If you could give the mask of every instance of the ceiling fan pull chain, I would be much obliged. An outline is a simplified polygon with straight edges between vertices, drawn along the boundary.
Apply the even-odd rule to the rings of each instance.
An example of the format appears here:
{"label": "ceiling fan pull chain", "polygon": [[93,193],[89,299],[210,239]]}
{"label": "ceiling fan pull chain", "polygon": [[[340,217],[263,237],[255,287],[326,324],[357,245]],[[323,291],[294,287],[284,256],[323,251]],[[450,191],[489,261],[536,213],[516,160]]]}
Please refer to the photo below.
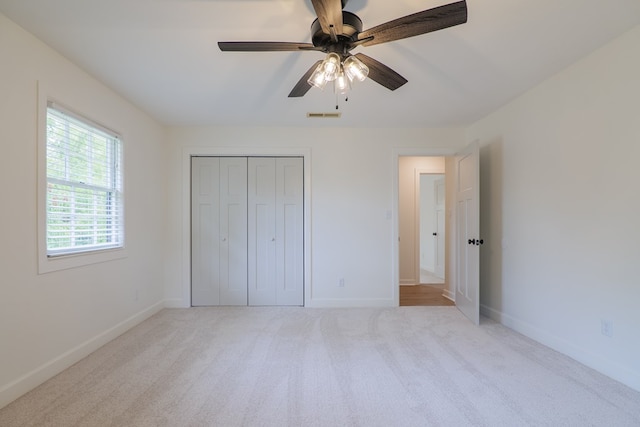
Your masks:
{"label": "ceiling fan pull chain", "polygon": [[[338,110],[339,110],[339,95],[336,95],[336,105],[335,109]],[[345,98],[345,102],[348,102],[349,98],[347,95]]]}

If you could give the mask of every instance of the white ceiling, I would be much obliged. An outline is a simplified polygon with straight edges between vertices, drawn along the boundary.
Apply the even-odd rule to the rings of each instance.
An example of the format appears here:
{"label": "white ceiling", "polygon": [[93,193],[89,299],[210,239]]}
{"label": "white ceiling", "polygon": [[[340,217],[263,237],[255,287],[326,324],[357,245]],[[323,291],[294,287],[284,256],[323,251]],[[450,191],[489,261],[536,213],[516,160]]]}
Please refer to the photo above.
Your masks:
{"label": "white ceiling", "polygon": [[[304,98],[287,98],[288,93],[310,66],[324,55],[317,52],[266,52],[256,53],[220,52],[216,41],[279,41],[310,42],[309,26],[315,17],[310,0],[0,0],[1,12],[162,122],[169,125],[210,125],[439,127],[464,125],[474,122],[601,45],[640,23],[640,0],[468,0],[468,23],[430,34],[370,47],[358,47],[353,52],[363,52],[389,66],[410,81],[394,93],[368,79],[354,87],[347,102],[340,102],[342,119],[307,119],[306,112],[335,112],[335,97],[329,87],[323,93],[313,87]],[[350,0],[345,8],[359,15],[367,29],[387,21],[453,1],[441,0]]]}

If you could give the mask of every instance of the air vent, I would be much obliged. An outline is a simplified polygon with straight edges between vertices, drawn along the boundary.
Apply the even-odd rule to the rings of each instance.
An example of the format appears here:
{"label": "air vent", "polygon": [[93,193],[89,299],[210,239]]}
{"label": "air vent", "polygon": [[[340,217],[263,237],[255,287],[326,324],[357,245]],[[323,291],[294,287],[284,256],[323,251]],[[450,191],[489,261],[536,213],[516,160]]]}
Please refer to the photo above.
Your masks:
{"label": "air vent", "polygon": [[341,112],[335,112],[321,113],[323,112],[317,113],[312,113],[311,112],[307,113],[307,118],[340,118],[341,116]]}

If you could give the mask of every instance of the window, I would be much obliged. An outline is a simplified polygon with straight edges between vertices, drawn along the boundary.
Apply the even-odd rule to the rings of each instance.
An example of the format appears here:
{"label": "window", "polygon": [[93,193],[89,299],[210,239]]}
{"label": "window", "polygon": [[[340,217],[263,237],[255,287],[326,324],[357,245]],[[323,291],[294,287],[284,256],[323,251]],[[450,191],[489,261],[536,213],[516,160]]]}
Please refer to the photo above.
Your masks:
{"label": "window", "polygon": [[123,247],[124,243],[123,198],[122,189],[122,143],[119,135],[48,101],[46,115],[46,213],[45,228],[46,256],[50,258],[58,256]]}

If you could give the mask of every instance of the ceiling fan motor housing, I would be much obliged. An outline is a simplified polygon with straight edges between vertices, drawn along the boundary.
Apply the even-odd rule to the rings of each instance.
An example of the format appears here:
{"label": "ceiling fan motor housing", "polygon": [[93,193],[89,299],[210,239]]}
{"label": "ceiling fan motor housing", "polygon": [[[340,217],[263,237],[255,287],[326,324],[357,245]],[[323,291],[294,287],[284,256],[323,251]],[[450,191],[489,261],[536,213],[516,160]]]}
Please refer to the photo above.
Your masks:
{"label": "ceiling fan motor housing", "polygon": [[357,34],[361,32],[363,27],[362,20],[356,15],[347,11],[342,11],[343,23],[343,33],[337,34],[338,42],[333,42],[330,34],[325,33],[322,29],[318,19],[314,20],[311,26],[311,30],[312,42],[315,47],[322,47],[327,52],[334,52],[343,55],[352,49],[351,43],[357,40]]}

